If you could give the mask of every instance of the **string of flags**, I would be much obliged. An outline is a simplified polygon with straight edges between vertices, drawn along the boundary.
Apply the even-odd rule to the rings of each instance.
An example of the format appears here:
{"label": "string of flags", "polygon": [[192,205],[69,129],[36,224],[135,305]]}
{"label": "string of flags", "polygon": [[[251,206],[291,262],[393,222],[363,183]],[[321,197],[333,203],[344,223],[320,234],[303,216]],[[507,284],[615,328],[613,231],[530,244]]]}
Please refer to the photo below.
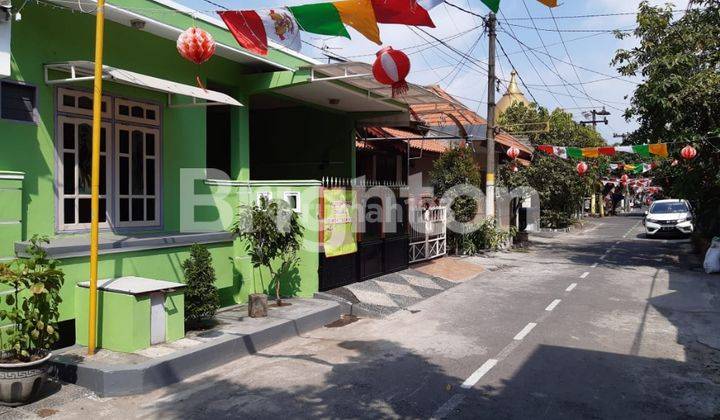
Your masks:
{"label": "string of flags", "polygon": [[[399,24],[413,26],[436,27],[428,12],[445,0],[341,0],[338,1],[259,9],[217,11],[239,44],[246,49],[257,54],[264,55],[268,54],[268,40],[295,51],[299,51],[302,46],[301,31],[321,35],[351,38],[345,26],[352,27],[368,39],[378,45],[382,44],[378,24]],[[481,0],[494,12],[498,12],[500,0]],[[557,7],[557,0],[537,0],[549,7]]]}
{"label": "string of flags", "polygon": [[650,144],[627,146],[586,147],[588,148],[567,147],[547,145],[540,145],[535,148],[548,154],[557,156],[564,159],[573,158],[581,158],[585,157],[596,158],[602,156],[614,156],[621,152],[635,154],[646,157],[649,157],[653,155],[667,157],[668,155],[668,147],[667,143],[655,143]]}
{"label": "string of flags", "polygon": [[617,164],[609,164],[607,168],[611,171],[622,170],[626,172],[636,174],[640,174],[645,173],[653,169],[657,168],[658,165],[654,162],[650,163],[639,163],[625,164],[621,163]]}

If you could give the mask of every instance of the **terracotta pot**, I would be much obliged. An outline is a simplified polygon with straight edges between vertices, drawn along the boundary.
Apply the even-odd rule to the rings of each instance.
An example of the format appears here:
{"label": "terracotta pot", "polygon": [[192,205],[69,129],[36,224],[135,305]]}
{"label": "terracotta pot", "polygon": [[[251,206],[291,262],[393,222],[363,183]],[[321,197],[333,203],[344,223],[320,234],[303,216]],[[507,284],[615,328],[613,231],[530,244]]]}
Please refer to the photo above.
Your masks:
{"label": "terracotta pot", "polygon": [[47,380],[49,366],[48,362],[52,355],[51,352],[43,358],[32,362],[22,363],[0,363],[0,405],[9,406],[18,406],[26,404],[32,401],[38,397]]}

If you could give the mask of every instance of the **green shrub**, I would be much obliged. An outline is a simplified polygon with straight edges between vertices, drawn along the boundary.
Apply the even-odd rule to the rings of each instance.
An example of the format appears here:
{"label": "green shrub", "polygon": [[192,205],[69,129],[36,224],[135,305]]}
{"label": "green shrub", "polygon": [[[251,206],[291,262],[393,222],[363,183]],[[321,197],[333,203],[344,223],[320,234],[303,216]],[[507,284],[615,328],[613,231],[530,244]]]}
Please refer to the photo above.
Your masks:
{"label": "green shrub", "polygon": [[7,341],[2,343],[2,348],[7,350],[6,360],[26,362],[44,357],[59,338],[57,323],[59,315],[59,304],[61,303],[60,290],[64,282],[64,273],[57,268],[57,261],[48,258],[41,244],[50,242],[47,238],[35,235],[31,240],[31,245],[27,248],[28,258],[19,258],[8,264],[0,264],[0,283],[10,287],[11,291],[4,299],[8,309],[0,310],[0,321],[9,321],[10,327],[4,331]]}
{"label": "green shrub", "polygon": [[210,253],[205,246],[194,244],[191,248],[190,257],[182,263],[182,266],[187,286],[185,293],[185,323],[190,327],[197,327],[198,325],[213,319],[217,310],[220,306],[220,301],[218,292],[215,286],[215,274]]}

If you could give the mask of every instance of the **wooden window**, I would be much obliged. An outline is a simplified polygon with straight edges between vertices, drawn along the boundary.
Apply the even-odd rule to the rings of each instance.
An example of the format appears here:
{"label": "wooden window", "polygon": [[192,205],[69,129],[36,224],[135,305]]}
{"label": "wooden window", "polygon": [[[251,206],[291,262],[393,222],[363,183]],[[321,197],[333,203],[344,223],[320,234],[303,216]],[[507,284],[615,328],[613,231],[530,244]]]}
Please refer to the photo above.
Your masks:
{"label": "wooden window", "polygon": [[[93,108],[93,93],[89,92],[62,88],[58,90],[57,108],[59,112],[75,114],[88,116],[92,116]],[[101,114],[102,118],[111,118],[112,116],[110,108],[110,98],[103,95],[101,105]]]}
{"label": "wooden window", "polygon": [[160,181],[159,176],[159,130],[152,128],[118,124],[115,129],[116,147],[115,175],[117,192],[115,201],[118,226],[159,226],[160,203],[159,198]]}
{"label": "wooden window", "polygon": [[[87,119],[61,116],[58,121],[59,158],[60,162],[58,174],[59,220],[62,230],[84,229],[89,228],[91,215],[91,167],[92,133],[91,121]],[[99,197],[100,211],[99,223],[103,226],[108,226],[108,212],[107,199],[109,191],[109,177],[108,140],[109,125],[103,124],[101,128],[100,173]]]}
{"label": "wooden window", "polygon": [[0,82],[0,118],[10,120],[26,122],[36,122],[36,103],[37,99],[36,94],[36,88],[33,86],[5,81]]}
{"label": "wooden window", "polygon": [[160,115],[160,110],[158,105],[128,100],[120,98],[116,98],[115,103],[114,118],[118,121],[123,121],[139,123],[151,125],[159,125]]}

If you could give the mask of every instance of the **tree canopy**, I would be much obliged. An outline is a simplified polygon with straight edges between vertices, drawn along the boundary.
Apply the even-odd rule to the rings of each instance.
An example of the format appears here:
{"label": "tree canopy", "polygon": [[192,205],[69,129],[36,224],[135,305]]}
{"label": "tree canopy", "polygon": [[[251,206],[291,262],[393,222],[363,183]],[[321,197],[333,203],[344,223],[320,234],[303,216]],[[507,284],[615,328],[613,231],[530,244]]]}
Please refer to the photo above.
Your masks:
{"label": "tree canopy", "polygon": [[685,14],[675,20],[672,4],[654,7],[643,1],[639,6],[636,29],[633,34],[639,42],[636,48],[618,50],[612,62],[623,76],[640,76],[642,80],[631,97],[631,105],[624,116],[639,121],[639,128],[628,138],[627,143],[637,144],[663,141],[673,143],[675,155],[685,144],[693,144],[698,150],[698,156],[693,161],[673,166],[666,162],[654,174],[657,183],[664,187],[668,196],[690,199],[698,211],[698,228],[711,235],[720,233],[719,215],[720,211],[720,115],[720,3],[716,0],[693,0]]}

